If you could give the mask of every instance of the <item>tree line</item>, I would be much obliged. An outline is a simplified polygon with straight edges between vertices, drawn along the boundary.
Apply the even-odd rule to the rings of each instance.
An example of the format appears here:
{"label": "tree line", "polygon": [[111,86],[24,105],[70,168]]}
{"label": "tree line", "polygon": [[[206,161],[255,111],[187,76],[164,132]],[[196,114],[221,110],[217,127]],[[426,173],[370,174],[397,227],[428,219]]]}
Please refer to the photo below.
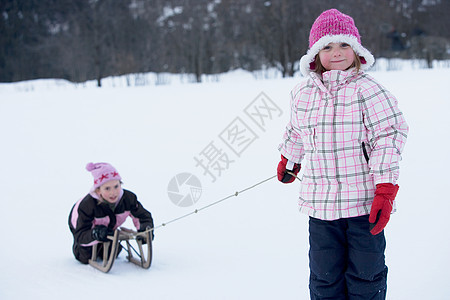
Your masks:
{"label": "tree line", "polygon": [[216,74],[239,68],[251,71],[275,66],[283,76],[292,76],[298,69],[298,61],[308,48],[309,30],[316,17],[324,10],[334,7],[353,17],[362,37],[362,43],[377,57],[426,59],[430,64],[434,60],[448,59],[450,55],[450,18],[446,15],[450,10],[450,1],[446,0],[314,0],[146,0],[0,0],[0,82],[10,82],[40,78],[61,78],[76,82],[96,79],[101,86],[101,80],[107,76],[146,72],[194,73],[198,82],[203,74]]}

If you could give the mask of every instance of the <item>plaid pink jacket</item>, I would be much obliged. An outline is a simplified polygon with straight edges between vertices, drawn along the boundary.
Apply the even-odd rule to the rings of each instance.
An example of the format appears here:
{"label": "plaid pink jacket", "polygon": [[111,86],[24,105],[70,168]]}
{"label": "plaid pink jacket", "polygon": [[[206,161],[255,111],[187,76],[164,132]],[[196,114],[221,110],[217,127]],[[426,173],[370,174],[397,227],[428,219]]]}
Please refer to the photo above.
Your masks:
{"label": "plaid pink jacket", "polygon": [[354,217],[369,214],[374,195],[375,187],[378,183],[396,183],[399,173],[399,162],[407,138],[408,126],[397,104],[397,100],[382,86],[371,77],[363,72],[335,70],[323,73],[323,83],[319,74],[311,73],[309,78],[298,85],[291,91],[291,119],[287,126],[282,142],[279,147],[281,154],[291,161],[302,164],[302,180],[299,199],[300,211],[313,217],[325,220]]}

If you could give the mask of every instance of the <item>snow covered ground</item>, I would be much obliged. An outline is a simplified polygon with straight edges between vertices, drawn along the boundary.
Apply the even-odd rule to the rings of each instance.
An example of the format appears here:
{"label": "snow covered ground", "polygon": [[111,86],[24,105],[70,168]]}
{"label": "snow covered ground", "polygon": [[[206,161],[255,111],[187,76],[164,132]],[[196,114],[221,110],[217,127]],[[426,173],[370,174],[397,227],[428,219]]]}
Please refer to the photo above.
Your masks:
{"label": "snow covered ground", "polygon": [[[297,212],[298,183],[285,186],[274,179],[193,215],[156,230],[153,265],[147,271],[126,262],[123,252],[109,273],[104,274],[75,260],[71,252],[72,238],[67,225],[67,217],[72,205],[90,190],[92,175],[84,169],[86,163],[104,161],[112,163],[120,172],[126,188],[135,192],[144,206],[152,212],[157,226],[212,203],[274,175],[279,158],[277,147],[288,119],[290,90],[300,78],[255,80],[248,74],[236,72],[223,81],[198,84],[180,83],[135,87],[75,87],[62,81],[56,88],[55,81],[35,81],[24,83],[28,88],[17,89],[17,84],[0,84],[0,156],[2,193],[0,227],[4,230],[0,254],[0,299],[93,299],[99,297],[120,299],[308,299],[308,217]],[[450,240],[446,225],[450,207],[448,196],[448,158],[450,122],[449,69],[376,72],[372,74],[395,94],[410,126],[410,134],[401,165],[400,190],[397,199],[398,208],[387,228],[388,299],[449,299]],[[179,173],[190,173],[201,181],[201,196],[193,206],[185,207],[175,205],[168,196],[169,182]],[[213,165],[223,170],[201,168],[216,154]],[[179,193],[189,193],[184,186]],[[254,107],[260,107],[259,117]]]}

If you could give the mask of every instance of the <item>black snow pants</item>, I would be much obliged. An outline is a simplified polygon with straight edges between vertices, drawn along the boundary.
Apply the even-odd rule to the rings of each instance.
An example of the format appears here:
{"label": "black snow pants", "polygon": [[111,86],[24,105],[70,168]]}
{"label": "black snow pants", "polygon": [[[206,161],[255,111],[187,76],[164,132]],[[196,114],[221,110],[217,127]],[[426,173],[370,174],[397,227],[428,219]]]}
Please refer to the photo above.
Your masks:
{"label": "black snow pants", "polygon": [[310,261],[310,295],[312,300],[338,300],[342,299],[359,300],[380,300],[386,298],[387,280],[388,269],[385,263],[384,253],[386,245],[384,231],[375,236],[370,233],[368,215],[357,217],[332,221],[326,221],[313,218],[309,219],[310,247],[309,255]]}

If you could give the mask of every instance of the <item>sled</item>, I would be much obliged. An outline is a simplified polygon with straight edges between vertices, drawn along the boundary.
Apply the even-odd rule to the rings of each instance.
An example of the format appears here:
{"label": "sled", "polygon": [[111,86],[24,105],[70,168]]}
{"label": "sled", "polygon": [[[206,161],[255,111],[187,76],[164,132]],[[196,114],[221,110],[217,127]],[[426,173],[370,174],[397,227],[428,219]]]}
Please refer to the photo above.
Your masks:
{"label": "sled", "polygon": [[[89,264],[93,267],[107,274],[111,269],[117,256],[120,242],[125,240],[127,248],[126,250],[128,253],[127,260],[132,263],[137,265],[142,268],[147,269],[151,266],[152,258],[152,248],[151,229],[143,232],[138,232],[122,227],[120,229],[116,229],[113,236],[108,236],[109,241],[103,242],[93,245],[92,250],[92,255]],[[103,244],[103,258],[102,260],[97,257],[98,244]],[[131,240],[135,240],[138,246],[139,253],[133,248],[130,242]],[[137,256],[133,256],[132,250],[135,251]],[[140,236],[144,239],[135,239]],[[143,245],[143,241],[145,241],[146,246]]]}
{"label": "sled", "polygon": [[[128,255],[127,257],[128,261],[137,265],[147,270],[151,265],[152,259],[152,230],[147,230],[143,232],[138,232],[122,227],[121,228],[121,237],[118,238],[121,240],[125,240],[126,242]],[[138,246],[139,252],[135,255],[138,255],[140,259],[133,256],[132,249],[134,252],[134,248],[130,245],[130,240],[135,240]],[[143,237],[143,240],[139,239],[135,239],[140,236]],[[146,243],[146,247],[144,246],[143,241],[147,242]]]}

